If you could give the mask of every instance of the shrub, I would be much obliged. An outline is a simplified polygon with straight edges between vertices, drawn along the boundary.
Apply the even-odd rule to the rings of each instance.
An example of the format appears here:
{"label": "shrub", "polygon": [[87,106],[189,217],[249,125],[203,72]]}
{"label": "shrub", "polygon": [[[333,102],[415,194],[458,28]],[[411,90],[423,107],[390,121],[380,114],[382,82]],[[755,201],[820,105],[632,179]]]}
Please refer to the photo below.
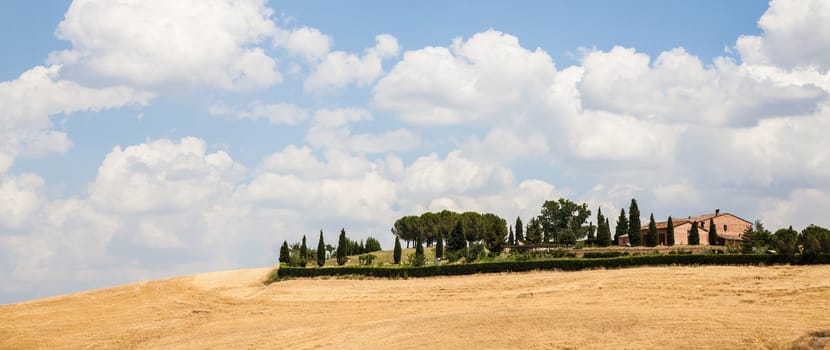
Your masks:
{"label": "shrub", "polygon": [[376,258],[376,256],[372,254],[367,254],[359,256],[359,261],[360,265],[365,265],[369,266],[373,264],[373,262]]}
{"label": "shrub", "polygon": [[412,253],[408,256],[409,265],[416,267],[423,266],[424,266],[426,262],[426,258],[424,254],[420,254]]}
{"label": "shrub", "polygon": [[628,252],[612,251],[608,251],[604,252],[588,252],[584,253],[583,257],[586,258],[592,259],[593,258],[610,258],[622,256],[626,255],[630,255],[629,254]]}
{"label": "shrub", "polygon": [[469,247],[467,248],[464,256],[467,263],[472,262],[478,259],[484,255],[484,246],[480,243],[471,243]]}

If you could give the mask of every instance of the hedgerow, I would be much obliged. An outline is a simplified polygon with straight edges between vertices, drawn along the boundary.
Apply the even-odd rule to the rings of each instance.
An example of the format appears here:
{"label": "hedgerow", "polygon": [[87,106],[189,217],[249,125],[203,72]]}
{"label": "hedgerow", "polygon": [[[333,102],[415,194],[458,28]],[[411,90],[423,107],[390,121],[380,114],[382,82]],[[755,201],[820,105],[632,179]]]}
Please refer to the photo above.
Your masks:
{"label": "hedgerow", "polygon": [[691,255],[682,254],[680,255],[641,255],[585,259],[576,258],[521,261],[506,261],[464,264],[433,265],[414,267],[383,267],[351,266],[312,268],[280,267],[278,271],[269,278],[269,283],[280,279],[329,276],[347,276],[352,275],[385,278],[400,278],[463,275],[483,273],[517,272],[539,270],[553,270],[572,271],[601,268],[619,268],[643,266],[688,265],[731,265],[830,264],[830,254],[792,255],[774,255],[750,254],[732,255],[728,254],[708,255],[695,254]]}

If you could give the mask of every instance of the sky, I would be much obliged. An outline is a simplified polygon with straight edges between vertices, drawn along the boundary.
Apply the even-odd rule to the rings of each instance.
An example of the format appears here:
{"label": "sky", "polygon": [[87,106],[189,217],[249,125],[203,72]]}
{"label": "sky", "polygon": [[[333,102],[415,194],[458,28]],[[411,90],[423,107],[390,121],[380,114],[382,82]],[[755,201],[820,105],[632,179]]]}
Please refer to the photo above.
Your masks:
{"label": "sky", "polygon": [[133,0],[13,1],[0,2],[0,229],[0,304],[77,291],[198,272],[273,265],[282,241],[297,242],[305,234],[314,246],[321,229],[332,243],[342,227],[353,240],[374,236],[387,248],[393,244],[390,228],[398,217],[442,210],[492,212],[511,221],[536,215],[544,201],[566,197],[613,218],[636,197],[643,219],[692,216],[721,210],[752,221],[761,219],[768,228],[830,226],[830,105],[830,3],[823,1],[507,1],[389,1]]}

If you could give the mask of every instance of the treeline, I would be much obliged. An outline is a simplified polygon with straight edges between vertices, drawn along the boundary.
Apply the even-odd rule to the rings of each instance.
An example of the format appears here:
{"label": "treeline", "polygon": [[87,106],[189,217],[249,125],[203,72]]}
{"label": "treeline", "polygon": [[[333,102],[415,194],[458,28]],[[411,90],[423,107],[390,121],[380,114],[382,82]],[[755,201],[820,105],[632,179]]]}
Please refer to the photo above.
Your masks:
{"label": "treeline", "polygon": [[506,220],[492,213],[484,213],[470,212],[458,213],[445,210],[437,213],[429,212],[424,213],[419,216],[404,216],[395,221],[391,231],[397,238],[406,242],[406,247],[409,248],[411,243],[416,243],[420,239],[428,248],[439,242],[443,245],[445,239],[447,251],[454,251],[464,248],[469,244],[484,243],[488,250],[500,252],[505,248],[508,236],[508,226]]}
{"label": "treeline", "polygon": [[309,248],[306,243],[306,236],[303,235],[301,242],[290,244],[285,240],[280,249],[278,261],[292,267],[306,267],[309,261],[314,261],[318,267],[322,267],[327,259],[336,256],[338,265],[343,265],[346,261],[346,256],[362,254],[383,250],[378,240],[370,236],[365,240],[356,241],[349,239],[346,235],[345,229],[341,229],[337,245],[325,244],[323,232],[321,229],[319,234],[318,244],[316,249]]}

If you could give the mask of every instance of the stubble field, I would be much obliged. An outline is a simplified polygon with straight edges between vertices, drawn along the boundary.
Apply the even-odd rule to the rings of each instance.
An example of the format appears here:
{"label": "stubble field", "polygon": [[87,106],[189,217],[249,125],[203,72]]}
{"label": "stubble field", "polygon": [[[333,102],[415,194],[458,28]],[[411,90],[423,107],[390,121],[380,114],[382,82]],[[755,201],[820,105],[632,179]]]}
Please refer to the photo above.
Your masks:
{"label": "stubble field", "polygon": [[270,268],[209,273],[73,294],[0,307],[0,349],[123,348],[284,348],[301,349],[334,348],[392,349],[439,348],[449,349],[510,348],[535,349],[564,348],[691,348],[734,349],[830,347],[830,266],[712,267],[658,267],[570,272],[539,272],[398,280],[364,279],[318,279],[282,281],[265,287],[262,283]]}

